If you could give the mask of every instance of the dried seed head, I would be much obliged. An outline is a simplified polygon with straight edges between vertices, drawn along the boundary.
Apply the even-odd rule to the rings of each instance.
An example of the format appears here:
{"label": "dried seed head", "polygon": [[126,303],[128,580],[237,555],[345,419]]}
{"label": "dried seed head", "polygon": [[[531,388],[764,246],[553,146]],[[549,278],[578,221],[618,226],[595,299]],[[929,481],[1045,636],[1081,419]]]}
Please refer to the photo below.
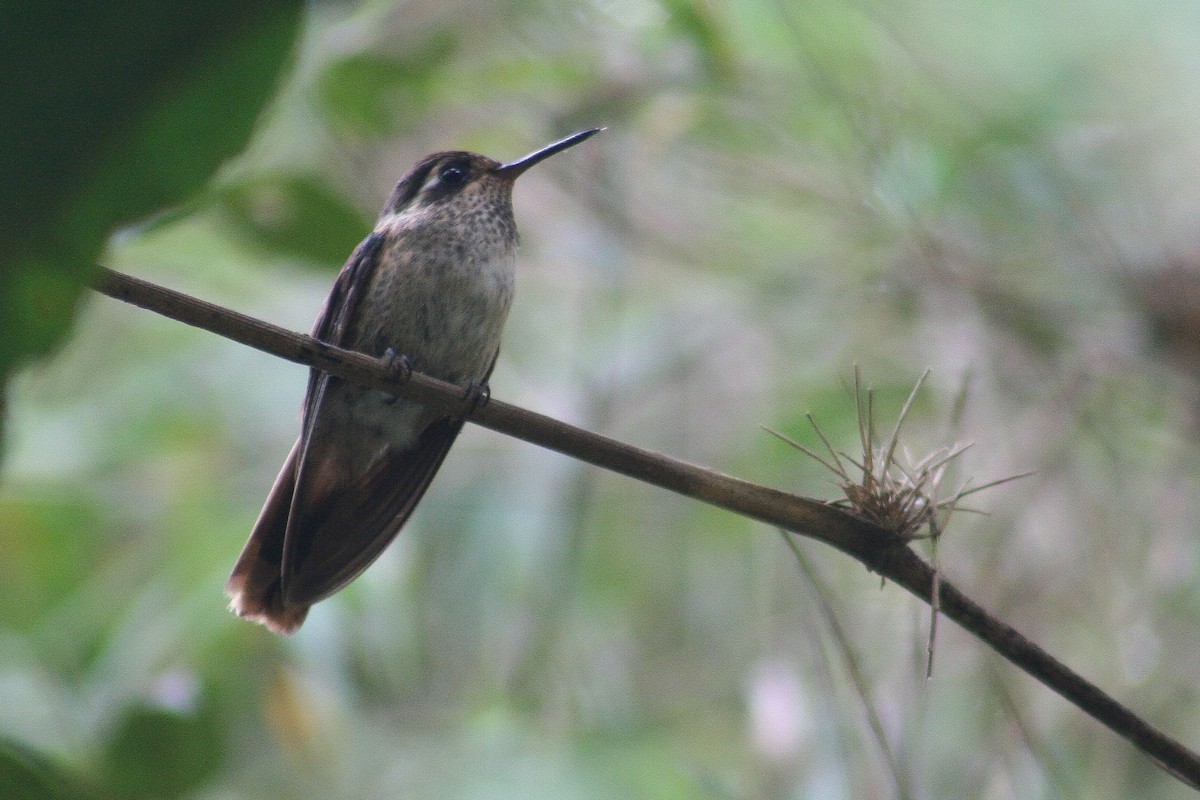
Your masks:
{"label": "dried seed head", "polygon": [[[937,558],[937,541],[945,529],[951,515],[963,497],[1032,474],[1028,472],[969,488],[969,482],[946,499],[941,499],[942,484],[948,468],[970,445],[955,445],[938,449],[916,461],[900,446],[899,433],[913,402],[929,373],[928,368],[919,378],[902,409],[890,436],[884,445],[876,445],[873,392],[862,389],[860,371],[855,365],[855,397],[862,454],[861,462],[834,448],[810,414],[806,415],[828,453],[828,459],[784,435],[768,429],[772,434],[804,452],[835,474],[845,497],[837,502],[868,521],[908,539],[929,538],[933,549],[933,584],[930,597],[931,617],[927,654],[926,677],[932,677],[936,625],[940,604],[940,571]],[[852,477],[847,462],[857,469],[859,478]],[[925,536],[918,533],[926,525],[929,531]],[[896,454],[903,450],[903,460]]]}
{"label": "dried seed head", "polygon": [[[900,431],[915,399],[929,374],[928,368],[919,378],[902,409],[890,436],[882,445],[876,444],[873,390],[862,388],[860,369],[855,365],[855,396],[862,453],[861,462],[835,449],[810,415],[806,415],[828,453],[828,459],[786,436],[768,429],[772,434],[802,451],[822,464],[835,475],[845,497],[837,502],[868,521],[907,538],[921,538],[920,529],[929,526],[928,536],[936,538],[944,530],[950,515],[964,496],[1031,474],[1024,473],[974,487],[966,484],[946,498],[941,488],[948,468],[970,445],[965,444],[939,448],[916,461],[900,444]],[[857,477],[852,475],[847,463],[857,470]]]}

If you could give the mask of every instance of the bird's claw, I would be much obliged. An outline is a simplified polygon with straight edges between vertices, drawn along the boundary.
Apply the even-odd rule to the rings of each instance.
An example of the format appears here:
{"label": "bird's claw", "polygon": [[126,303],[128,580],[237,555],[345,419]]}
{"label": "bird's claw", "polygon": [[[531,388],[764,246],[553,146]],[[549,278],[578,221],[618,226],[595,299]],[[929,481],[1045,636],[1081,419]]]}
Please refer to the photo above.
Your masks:
{"label": "bird's claw", "polygon": [[400,383],[407,382],[411,377],[413,373],[413,365],[410,358],[406,355],[398,354],[393,348],[389,347],[385,352],[384,357],[387,369],[392,373],[392,378]]}
{"label": "bird's claw", "polygon": [[481,384],[472,381],[464,388],[463,395],[463,400],[467,407],[467,414],[473,414],[481,408],[487,405],[490,399],[490,385],[486,382]]}
{"label": "bird's claw", "polygon": [[[410,380],[414,370],[411,359],[406,355],[397,353],[393,348],[389,347],[385,352],[383,359],[392,379],[397,383],[402,384]],[[388,394],[385,400],[388,404],[393,404],[400,398],[396,395]]]}

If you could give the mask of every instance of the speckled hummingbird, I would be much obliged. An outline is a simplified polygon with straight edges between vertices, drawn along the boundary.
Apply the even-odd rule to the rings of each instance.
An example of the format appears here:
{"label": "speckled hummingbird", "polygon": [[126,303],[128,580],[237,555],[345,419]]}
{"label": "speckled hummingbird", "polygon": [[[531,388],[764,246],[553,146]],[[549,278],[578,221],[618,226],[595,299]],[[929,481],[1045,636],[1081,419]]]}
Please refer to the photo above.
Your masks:
{"label": "speckled hummingbird", "polygon": [[[458,385],[479,398],[496,362],[502,330],[512,298],[518,237],[512,207],[514,180],[537,163],[593,136],[600,128],[574,134],[506,165],[463,150],[436,153],[419,160],[395,186],[372,232],[353,252],[338,276],[311,333],[318,340],[395,361],[399,365]],[[311,605],[339,591],[364,571],[397,535],[426,490],[463,425],[463,420],[313,369],[304,401],[301,432],[278,476],[228,582],[232,611],[277,633],[292,633],[300,627]]]}

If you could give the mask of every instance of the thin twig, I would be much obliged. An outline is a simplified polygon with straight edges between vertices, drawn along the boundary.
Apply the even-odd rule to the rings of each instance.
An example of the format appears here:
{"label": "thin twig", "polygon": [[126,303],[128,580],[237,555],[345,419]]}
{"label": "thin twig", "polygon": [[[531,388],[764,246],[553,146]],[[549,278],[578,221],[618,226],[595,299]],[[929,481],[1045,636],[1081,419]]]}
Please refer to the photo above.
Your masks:
{"label": "thin twig", "polygon": [[[462,388],[414,372],[408,380],[399,380],[385,360],[337,348],[314,339],[120,273],[100,268],[92,284],[98,291],[277,356],[461,416],[483,426],[739,514],[825,542],[859,560],[870,569],[928,602],[934,594],[934,570],[896,535],[824,503],[732,477],[608,438],[493,399],[473,410],[464,402]],[[1005,623],[987,612],[948,581],[940,580],[941,612],[1015,664],[1121,736],[1188,785],[1200,790],[1200,755],[1155,728]]]}
{"label": "thin twig", "polygon": [[933,576],[930,601],[930,619],[927,643],[926,662],[926,680],[932,680],[937,638],[937,629],[938,621],[941,610],[941,593],[942,573],[940,567],[938,555],[938,544],[940,537],[940,531],[937,524],[936,517],[932,517],[929,524],[931,531],[930,539],[931,565]]}
{"label": "thin twig", "polygon": [[781,529],[781,535],[796,560],[801,571],[812,587],[822,615],[830,631],[854,687],[864,708],[868,724],[881,750],[890,773],[896,785],[897,796],[902,799],[912,796],[907,776],[887,736],[885,728],[861,665],[861,659],[854,647],[849,633],[844,626],[831,601],[832,592],[820,577],[811,561],[799,546],[797,539]]}

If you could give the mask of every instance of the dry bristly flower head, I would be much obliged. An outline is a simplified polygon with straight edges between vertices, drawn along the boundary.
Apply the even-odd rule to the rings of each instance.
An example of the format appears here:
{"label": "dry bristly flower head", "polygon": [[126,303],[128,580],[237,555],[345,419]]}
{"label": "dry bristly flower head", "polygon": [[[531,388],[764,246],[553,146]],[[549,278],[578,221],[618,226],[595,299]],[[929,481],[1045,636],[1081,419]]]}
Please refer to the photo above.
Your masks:
{"label": "dry bristly flower head", "polygon": [[[915,461],[905,448],[902,461],[898,456],[900,431],[915,398],[929,374],[928,368],[919,378],[901,410],[890,436],[883,445],[876,445],[873,390],[862,388],[860,370],[856,364],[854,373],[856,407],[862,454],[861,462],[834,448],[810,414],[806,415],[829,455],[828,459],[781,433],[768,431],[818,461],[836,476],[845,497],[835,502],[868,521],[908,539],[929,538],[933,549],[933,582],[930,594],[931,618],[927,648],[926,677],[932,677],[938,613],[940,608],[940,574],[936,544],[961,500],[966,496],[1031,474],[1027,472],[972,487],[967,483],[948,497],[942,497],[942,484],[948,468],[970,445],[958,444],[938,449]],[[847,462],[860,472],[858,479],[851,475]],[[928,534],[918,533],[927,526]]]}
{"label": "dry bristly flower head", "polygon": [[[971,444],[958,444],[937,449],[919,459],[914,459],[900,444],[900,431],[914,401],[930,372],[926,370],[916,382],[901,411],[889,437],[882,445],[876,444],[873,390],[862,388],[860,369],[855,365],[855,397],[862,454],[861,461],[835,449],[810,414],[806,415],[828,453],[828,459],[786,435],[767,429],[774,435],[821,463],[836,476],[845,497],[836,502],[876,525],[910,539],[924,537],[919,531],[928,525],[928,536],[935,539],[943,532],[951,514],[966,496],[1030,474],[1024,473],[972,487],[967,483],[948,496],[943,496],[942,485],[949,465],[969,448]],[[847,463],[858,470],[859,477],[852,475]]]}

